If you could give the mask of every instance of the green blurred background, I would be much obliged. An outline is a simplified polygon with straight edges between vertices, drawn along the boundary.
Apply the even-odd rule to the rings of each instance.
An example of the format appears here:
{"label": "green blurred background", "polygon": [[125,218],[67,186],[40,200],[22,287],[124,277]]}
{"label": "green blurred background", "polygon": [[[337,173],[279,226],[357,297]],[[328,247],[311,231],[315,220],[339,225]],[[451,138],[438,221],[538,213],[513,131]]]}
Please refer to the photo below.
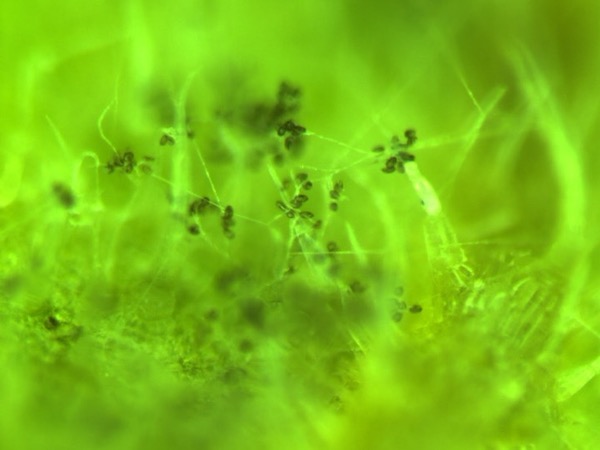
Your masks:
{"label": "green blurred background", "polygon": [[[600,348],[598,176],[600,161],[593,147],[599,139],[599,8],[593,1],[328,1],[216,0],[47,2],[27,0],[4,5],[0,20],[0,449],[160,449],[164,448],[409,449],[588,449],[597,442]],[[427,217],[405,175],[381,173],[387,157],[371,152],[408,128],[416,128],[419,139],[414,150],[420,169],[440,196],[445,219]],[[309,130],[290,151],[275,131],[284,119],[292,119]],[[303,192],[313,218],[289,218],[275,205]],[[271,118],[282,82],[301,90],[287,116]],[[212,210],[198,217],[189,213],[189,204],[205,195],[211,198]],[[234,209],[233,239],[228,238],[223,216],[227,204]],[[332,189],[342,180],[338,211],[331,211]],[[136,156],[130,171],[121,166],[126,151]],[[297,174],[307,173],[313,189],[302,189]]]}

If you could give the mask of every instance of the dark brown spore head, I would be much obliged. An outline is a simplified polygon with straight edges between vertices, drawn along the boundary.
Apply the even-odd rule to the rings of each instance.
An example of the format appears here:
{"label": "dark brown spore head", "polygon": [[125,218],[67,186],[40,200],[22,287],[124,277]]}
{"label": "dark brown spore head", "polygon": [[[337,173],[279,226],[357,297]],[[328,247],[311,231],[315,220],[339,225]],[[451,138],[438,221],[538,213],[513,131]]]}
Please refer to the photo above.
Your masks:
{"label": "dark brown spore head", "polygon": [[417,137],[416,130],[411,128],[412,129],[407,129],[404,133],[404,135],[407,140],[406,144],[408,145],[406,146],[411,146],[417,141]]}
{"label": "dark brown spore head", "polygon": [[171,146],[175,144],[175,140],[171,135],[167,134],[163,134],[160,139],[159,143],[161,146],[165,146],[167,145]]}
{"label": "dark brown spore head", "polygon": [[61,323],[58,318],[57,318],[53,315],[49,315],[44,321],[44,325],[47,330],[56,330],[61,324]]}
{"label": "dark brown spore head", "polygon": [[416,314],[421,313],[423,309],[421,305],[415,304],[409,308],[410,313]]}
{"label": "dark brown spore head", "polygon": [[233,208],[231,205],[227,205],[224,210],[223,214],[223,218],[228,219],[229,219],[233,218],[234,212]]}
{"label": "dark brown spore head", "polygon": [[303,172],[296,174],[296,181],[300,183],[306,181],[308,178],[308,174]]}
{"label": "dark brown spore head", "polygon": [[71,209],[75,206],[76,202],[75,196],[73,192],[67,185],[58,182],[53,184],[52,189],[57,199],[63,207],[67,209]]}
{"label": "dark brown spore head", "polygon": [[414,154],[401,151],[403,152],[399,152],[398,155],[400,158],[402,162],[411,162],[415,160],[415,158]]}

